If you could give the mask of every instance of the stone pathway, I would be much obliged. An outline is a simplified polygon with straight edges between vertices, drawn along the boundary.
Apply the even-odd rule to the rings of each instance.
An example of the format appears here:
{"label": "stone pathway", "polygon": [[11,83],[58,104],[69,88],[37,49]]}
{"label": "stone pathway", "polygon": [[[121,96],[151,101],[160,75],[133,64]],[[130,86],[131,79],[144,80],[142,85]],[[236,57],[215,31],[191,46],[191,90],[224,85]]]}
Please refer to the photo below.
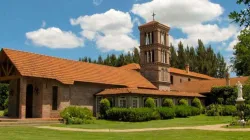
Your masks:
{"label": "stone pathway", "polygon": [[47,126],[37,126],[37,128],[48,129],[64,131],[69,131],[86,132],[139,132],[152,131],[169,130],[182,130],[186,129],[201,130],[218,131],[250,131],[250,128],[222,128],[228,124],[215,124],[217,125],[212,125],[196,126],[178,127],[174,127],[156,128],[151,128],[133,129],[90,129],[72,128],[59,127]]}

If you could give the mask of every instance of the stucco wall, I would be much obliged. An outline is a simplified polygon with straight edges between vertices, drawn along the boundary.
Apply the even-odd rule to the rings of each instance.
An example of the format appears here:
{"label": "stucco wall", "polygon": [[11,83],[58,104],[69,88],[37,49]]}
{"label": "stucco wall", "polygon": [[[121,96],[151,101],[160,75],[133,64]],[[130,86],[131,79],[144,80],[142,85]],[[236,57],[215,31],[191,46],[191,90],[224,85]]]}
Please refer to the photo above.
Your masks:
{"label": "stucco wall", "polygon": [[204,80],[204,79],[193,77],[184,75],[174,74],[176,73],[172,73],[171,72],[170,77],[173,76],[173,85],[179,84],[184,82],[188,82],[189,77],[190,79],[190,81]]}

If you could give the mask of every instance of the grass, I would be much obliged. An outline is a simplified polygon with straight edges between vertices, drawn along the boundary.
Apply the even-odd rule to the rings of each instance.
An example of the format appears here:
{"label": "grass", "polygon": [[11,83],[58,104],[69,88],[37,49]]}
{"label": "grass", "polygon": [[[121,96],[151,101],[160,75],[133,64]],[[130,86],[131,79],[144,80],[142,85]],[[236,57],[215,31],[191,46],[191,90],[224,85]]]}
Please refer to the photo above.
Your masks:
{"label": "grass", "polygon": [[0,110],[0,117],[2,117],[4,113],[4,111],[2,110]]}
{"label": "grass", "polygon": [[104,128],[115,129],[124,129],[143,128],[152,128],[169,127],[188,126],[208,125],[216,124],[229,123],[232,119],[232,117],[230,116],[223,116],[217,117],[219,116],[213,117],[206,116],[204,115],[199,115],[201,116],[197,116],[186,118],[178,118],[167,120],[157,120],[146,122],[138,122],[134,123],[126,122],[108,121],[104,120],[96,120],[94,124],[73,125],[66,125],[64,124],[54,125],[52,126],[66,127],[75,128],[79,128],[100,129]]}
{"label": "grass", "polygon": [[223,132],[213,131],[191,130],[173,130],[163,131],[143,132],[121,133],[95,133],[79,132],[61,131],[42,129],[31,127],[21,127],[15,126],[17,127],[0,127],[0,139],[3,140],[42,140],[46,139],[53,140],[72,140],[76,139],[93,140],[145,140],[164,140],[168,139],[175,140],[212,140],[210,139],[219,140],[242,140],[249,139],[250,133],[248,132]]}

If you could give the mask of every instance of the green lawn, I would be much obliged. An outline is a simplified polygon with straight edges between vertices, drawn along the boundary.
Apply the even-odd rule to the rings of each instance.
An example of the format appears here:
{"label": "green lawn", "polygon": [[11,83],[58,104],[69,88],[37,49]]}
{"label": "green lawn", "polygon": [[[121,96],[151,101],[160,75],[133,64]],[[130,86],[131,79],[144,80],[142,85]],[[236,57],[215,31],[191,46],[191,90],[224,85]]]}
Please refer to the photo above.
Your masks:
{"label": "green lawn", "polygon": [[73,125],[64,125],[66,124],[52,125],[55,126],[65,127],[78,128],[89,128],[94,129],[109,128],[116,129],[143,128],[152,128],[169,127],[188,126],[206,125],[215,124],[227,123],[229,124],[232,119],[231,115],[226,117],[222,116],[218,117],[219,116],[214,117],[210,117],[202,115],[199,116],[197,116],[186,118],[178,118],[167,120],[157,120],[146,122],[139,122],[135,123],[125,122],[109,121],[103,120],[96,120],[94,124]]}
{"label": "green lawn", "polygon": [[0,110],[0,117],[2,117],[4,113],[4,111]]}
{"label": "green lawn", "polygon": [[113,140],[167,140],[165,139],[174,140],[229,140],[245,140],[250,138],[250,132],[225,132],[211,131],[189,130],[174,130],[162,131],[144,132],[122,133],[95,133],[79,132],[59,131],[53,130],[41,129],[30,127],[0,127],[0,139],[3,140],[59,140]]}

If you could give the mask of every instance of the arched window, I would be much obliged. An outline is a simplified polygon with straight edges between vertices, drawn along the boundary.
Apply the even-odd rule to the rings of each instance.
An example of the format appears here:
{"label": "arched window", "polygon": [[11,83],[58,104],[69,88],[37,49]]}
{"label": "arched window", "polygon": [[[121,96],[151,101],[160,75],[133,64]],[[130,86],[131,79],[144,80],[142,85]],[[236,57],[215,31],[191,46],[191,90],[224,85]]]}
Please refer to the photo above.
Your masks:
{"label": "arched window", "polygon": [[164,81],[164,77],[165,73],[163,67],[161,70],[161,81]]}

